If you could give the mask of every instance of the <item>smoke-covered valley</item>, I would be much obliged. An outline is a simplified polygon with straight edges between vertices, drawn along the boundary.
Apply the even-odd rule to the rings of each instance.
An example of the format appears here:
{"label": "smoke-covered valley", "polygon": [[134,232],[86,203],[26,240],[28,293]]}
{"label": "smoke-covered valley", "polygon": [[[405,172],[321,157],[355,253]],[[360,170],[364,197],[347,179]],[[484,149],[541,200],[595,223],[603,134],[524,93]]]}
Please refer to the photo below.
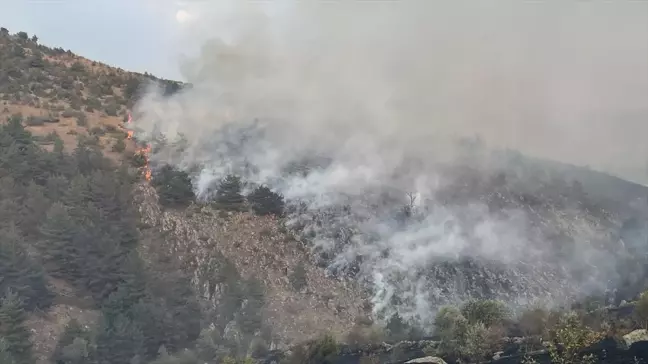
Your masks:
{"label": "smoke-covered valley", "polygon": [[191,86],[169,97],[152,88],[137,104],[133,114],[139,138],[153,141],[152,165],[168,163],[190,172],[198,196],[208,197],[215,183],[228,174],[237,174],[251,184],[266,184],[288,200],[286,224],[309,242],[320,264],[333,275],[347,275],[361,280],[372,293],[375,314],[388,316],[397,310],[404,317],[429,323],[438,306],[480,296],[500,298],[514,306],[538,303],[554,305],[615,289],[645,284],[643,267],[648,251],[643,234],[629,238],[622,228],[633,217],[643,214],[642,187],[588,170],[521,156],[518,152],[572,164],[587,165],[638,180],[644,175],[648,151],[643,140],[648,133],[648,6],[645,2],[602,3],[450,2],[323,2],[307,1],[287,4],[271,14],[264,13],[265,3],[247,3],[227,9],[202,2],[193,4],[203,17],[194,26],[206,40],[199,55],[181,65]]}

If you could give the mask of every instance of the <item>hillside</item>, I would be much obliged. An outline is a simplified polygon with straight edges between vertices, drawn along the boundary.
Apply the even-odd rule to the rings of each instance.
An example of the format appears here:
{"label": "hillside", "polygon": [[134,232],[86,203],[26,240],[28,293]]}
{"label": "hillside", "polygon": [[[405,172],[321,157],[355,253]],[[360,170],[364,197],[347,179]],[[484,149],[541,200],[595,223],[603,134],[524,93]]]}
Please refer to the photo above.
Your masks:
{"label": "hillside", "polygon": [[[322,155],[301,155],[281,161],[278,175],[263,181],[259,171],[269,151],[279,150],[272,138],[272,125],[257,121],[233,126],[198,139],[182,135],[176,139],[153,131],[140,99],[148,85],[155,85],[166,101],[183,92],[186,85],[101,64],[61,49],[40,45],[36,36],[0,29],[0,227],[0,362],[17,364],[48,363],[82,364],[133,363],[143,364],[266,363],[281,360],[281,364],[398,363],[423,355],[441,356],[449,363],[490,361],[494,356],[514,356],[507,363],[532,363],[530,358],[557,363],[591,363],[586,351],[607,339],[623,344],[622,360],[634,360],[639,349],[623,336],[645,326],[648,315],[647,273],[648,252],[645,246],[645,187],[599,173],[553,162],[532,160],[516,153],[479,151],[463,163],[442,164],[408,158],[385,185],[372,183],[331,191],[328,178],[354,174]],[[436,178],[434,193],[424,194],[403,188],[402,181],[432,169]],[[137,104],[134,125],[145,130],[129,137],[128,115]]]}
{"label": "hillside", "polygon": [[[308,253],[287,235],[277,231],[280,226],[275,220],[242,215],[228,223],[217,219],[210,221],[209,211],[198,221],[173,210],[162,212],[153,191],[142,180],[133,192],[144,208],[142,226],[152,225],[148,228],[141,228],[141,255],[149,262],[166,247],[162,242],[174,244],[168,253],[177,255],[179,250],[186,252],[177,263],[190,275],[197,276],[201,270],[215,269],[214,264],[235,264],[227,274],[242,275],[239,279],[260,279],[266,290],[266,317],[273,329],[272,338],[268,337],[267,345],[280,346],[317,336],[323,326],[341,336],[348,323],[361,314],[363,301],[355,289],[325,277],[323,271],[308,264]],[[36,37],[29,37],[21,32],[12,35],[4,28],[0,37],[0,97],[2,101],[1,119],[22,121],[26,131],[31,133],[36,144],[53,153],[59,153],[56,143],[61,142],[61,151],[75,155],[79,152],[78,140],[83,140],[116,164],[135,165],[140,162],[142,146],[127,137],[126,123],[129,109],[140,91],[152,81],[170,93],[179,88],[181,84],[145,75],[129,72],[86,59],[71,52],[38,44]],[[54,296],[53,305],[43,314],[35,315],[27,322],[34,332],[35,352],[40,361],[45,363],[70,318],[88,325],[96,324],[101,303],[86,297],[86,290],[71,286],[69,280],[46,272],[46,278]],[[221,299],[213,289],[221,290],[220,283],[213,283],[203,292],[202,282],[193,282],[198,296],[205,294],[205,304],[219,305]],[[299,265],[303,271],[303,280],[319,288],[315,292],[306,285],[298,291],[291,287],[289,275]],[[170,223],[184,230],[168,237]],[[213,231],[202,229],[200,224],[215,228],[222,223],[226,225]],[[240,282],[233,282],[228,289],[240,289]],[[208,272],[203,272],[207,280],[213,279]],[[228,316],[237,308],[228,308]]]}

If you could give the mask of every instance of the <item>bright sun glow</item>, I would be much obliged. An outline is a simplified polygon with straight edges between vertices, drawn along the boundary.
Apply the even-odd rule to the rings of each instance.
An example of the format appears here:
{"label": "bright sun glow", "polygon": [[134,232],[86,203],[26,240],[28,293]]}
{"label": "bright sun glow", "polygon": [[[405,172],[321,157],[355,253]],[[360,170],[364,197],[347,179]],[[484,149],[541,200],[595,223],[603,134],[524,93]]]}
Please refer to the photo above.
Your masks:
{"label": "bright sun glow", "polygon": [[176,13],[175,17],[177,22],[182,23],[183,23],[187,22],[190,18],[191,17],[189,13],[185,10],[178,10]]}

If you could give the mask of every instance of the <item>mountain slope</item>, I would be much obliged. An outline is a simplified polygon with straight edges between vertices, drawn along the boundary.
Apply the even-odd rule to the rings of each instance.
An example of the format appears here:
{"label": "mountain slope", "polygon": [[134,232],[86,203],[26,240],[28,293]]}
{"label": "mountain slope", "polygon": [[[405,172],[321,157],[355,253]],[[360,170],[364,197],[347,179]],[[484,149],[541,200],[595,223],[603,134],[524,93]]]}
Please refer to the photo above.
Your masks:
{"label": "mountain slope", "polygon": [[[17,290],[25,297],[34,355],[40,364],[64,359],[69,363],[129,362],[169,363],[167,355],[200,357],[201,362],[220,362],[226,357],[266,356],[268,349],[284,348],[330,333],[355,348],[374,343],[392,363],[404,360],[382,340],[395,341],[432,334],[442,342],[429,342],[435,355],[481,361],[502,348],[501,336],[531,336],[530,348],[541,347],[536,336],[557,341],[553,327],[560,320],[541,310],[541,329],[525,327],[524,304],[541,297],[566,306],[589,295],[597,307],[634,298],[646,287],[645,207],[639,203],[647,188],[592,171],[519,156],[489,155],[481,165],[482,152],[464,164],[433,165],[438,180],[430,196],[418,195],[396,183],[352,189],[356,193],[329,195],[331,204],[286,194],[282,217],[261,213],[248,191],[259,191],[253,163],[257,155],[240,155],[242,150],[268,152],[266,140],[228,135],[221,141],[216,134],[205,146],[189,138],[189,153],[204,147],[209,158],[204,164],[186,163],[187,149],[157,137],[128,139],[126,119],[146,83],[154,80],[168,98],[185,85],[104,65],[66,51],[45,47],[22,32],[12,35],[2,28],[0,32],[0,90],[2,127],[0,169],[0,214],[2,287]],[[299,155],[302,160],[287,160],[276,191],[320,191],[319,178],[345,176],[344,165],[330,165],[320,156]],[[234,164],[244,159],[242,189],[234,196],[223,196],[223,182],[217,174],[202,191],[193,184],[217,161]],[[584,309],[577,326],[613,337],[639,327],[639,321],[597,316]],[[340,351],[331,338],[292,349],[292,363],[326,363],[324,356]],[[419,160],[402,166],[400,182],[431,165]],[[518,309],[520,317],[499,317],[505,310],[492,301],[471,300],[497,298]],[[452,313],[453,320],[446,332],[431,325],[438,313]],[[154,168],[151,182],[140,175],[141,167]],[[242,134],[259,131],[243,123]],[[460,309],[439,309],[443,304],[461,305]],[[481,308],[496,317],[486,322]],[[354,362],[373,360],[353,354]],[[8,336],[1,324],[0,337]]]}
{"label": "mountain slope", "polygon": [[[236,307],[219,307],[219,301],[227,301],[228,287],[220,286],[203,289],[204,280],[213,279],[210,262],[234,265],[231,274],[243,280],[261,280],[266,301],[262,315],[274,329],[267,345],[281,346],[317,336],[324,327],[341,337],[361,311],[363,300],[359,289],[350,283],[327,278],[323,270],[312,265],[307,251],[284,233],[278,231],[280,224],[272,218],[258,218],[248,214],[237,214],[229,218],[212,217],[216,212],[204,206],[203,211],[163,209],[158,204],[155,190],[144,182],[134,192],[141,210],[141,251],[151,270],[167,269],[155,262],[161,255],[182,253],[177,263],[183,271],[192,276],[197,297],[202,297],[205,310],[219,316],[213,321],[226,320],[223,325],[231,323]],[[45,47],[21,32],[11,35],[4,29],[0,35],[0,118],[19,117],[38,143],[47,150],[56,151],[56,143],[61,142],[64,152],[75,153],[78,138],[86,138],[106,156],[116,163],[135,164],[142,146],[127,138],[126,122],[129,108],[143,88],[152,81],[172,92],[179,88],[179,83],[158,79],[152,76],[133,73],[92,61],[61,49]],[[33,332],[34,350],[40,362],[47,362],[67,324],[73,319],[91,329],[99,324],[99,303],[65,280],[52,275],[47,279],[55,295],[54,304],[46,313],[32,315],[28,323]],[[298,265],[305,268],[302,288],[294,289],[289,278]]]}

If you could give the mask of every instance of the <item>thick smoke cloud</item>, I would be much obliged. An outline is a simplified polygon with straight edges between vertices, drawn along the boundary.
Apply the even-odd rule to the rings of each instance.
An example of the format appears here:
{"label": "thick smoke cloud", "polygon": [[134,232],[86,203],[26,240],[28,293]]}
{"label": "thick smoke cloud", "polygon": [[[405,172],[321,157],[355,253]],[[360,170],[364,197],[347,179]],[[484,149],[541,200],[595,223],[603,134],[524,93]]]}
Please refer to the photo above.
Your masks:
{"label": "thick smoke cloud", "polygon": [[[456,207],[439,207],[435,202],[437,191],[447,183],[437,164],[458,159],[452,138],[479,135],[487,144],[571,163],[588,165],[634,179],[644,179],[648,150],[644,140],[648,134],[648,2],[396,1],[313,1],[273,2],[190,3],[199,17],[191,35],[205,40],[197,57],[187,57],[181,69],[193,87],[165,99],[152,90],[135,106],[137,125],[147,137],[160,132],[172,141],[181,132],[185,146],[181,152],[167,147],[152,157],[193,171],[198,194],[205,194],[212,181],[234,171],[279,190],[291,201],[302,201],[305,207],[291,212],[291,222],[311,231],[315,246],[324,250],[336,248],[330,268],[344,267],[362,254],[358,272],[374,287],[376,307],[389,309],[396,300],[406,316],[423,316],[440,303],[465,299],[471,292],[461,278],[439,270],[439,263],[479,259],[496,280],[507,282],[508,300],[521,303],[541,294],[593,289],[599,276],[590,274],[581,279],[561,279],[543,264],[555,264],[553,252],[542,249],[544,238],[529,231],[529,217],[517,209],[494,215],[478,203]],[[402,228],[378,202],[392,201],[395,206],[409,203],[403,191],[412,192],[415,221]],[[604,264],[604,251],[582,248],[577,262],[570,256],[570,264],[608,274],[615,268]],[[291,163],[307,157],[316,158],[320,166],[306,175],[284,173]],[[233,142],[234,133],[255,120],[259,126],[246,135],[248,142]],[[577,241],[596,240],[596,229],[584,223]],[[342,250],[334,242],[347,241]]]}

